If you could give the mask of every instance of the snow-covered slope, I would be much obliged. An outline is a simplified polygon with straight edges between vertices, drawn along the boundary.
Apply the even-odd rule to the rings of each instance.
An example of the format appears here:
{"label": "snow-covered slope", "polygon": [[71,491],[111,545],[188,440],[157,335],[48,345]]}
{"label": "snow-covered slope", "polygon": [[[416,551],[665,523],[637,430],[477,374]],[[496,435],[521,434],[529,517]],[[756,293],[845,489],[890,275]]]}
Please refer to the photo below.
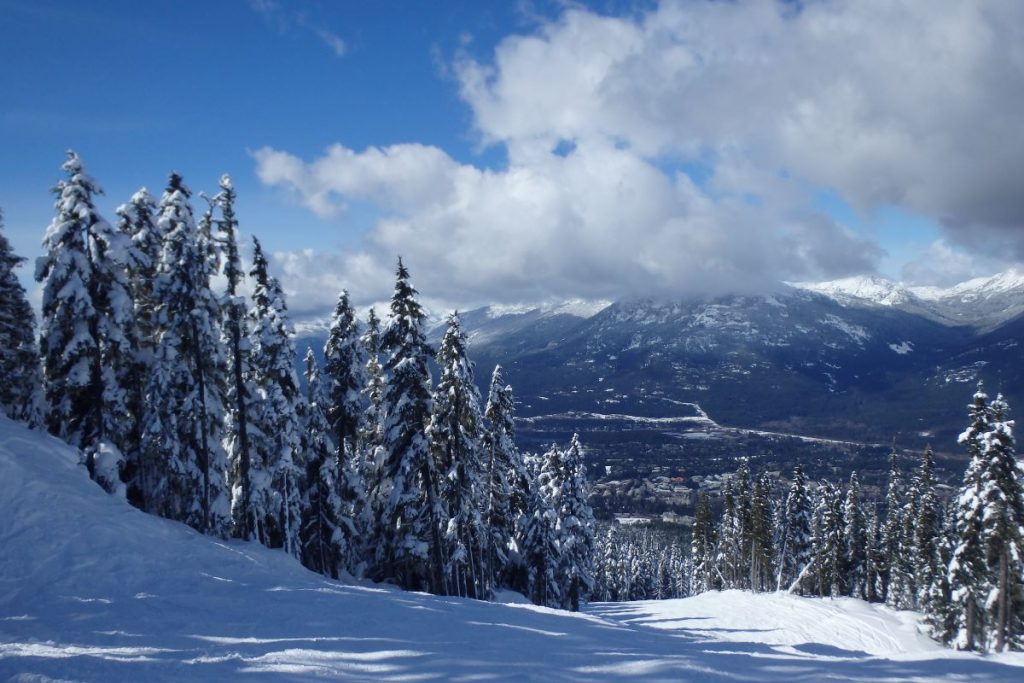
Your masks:
{"label": "snow-covered slope", "polygon": [[343,584],[307,572],[282,553],[250,544],[209,540],[180,525],[146,515],[105,494],[88,480],[71,448],[0,418],[0,681],[44,683],[53,681],[394,680],[752,681],[889,680],[1012,681],[1024,678],[1024,658],[1018,655],[982,658],[941,649],[917,633],[912,617],[848,600],[829,601],[730,592],[668,602],[592,605],[585,614],[570,614],[519,604],[493,604]]}
{"label": "snow-covered slope", "polygon": [[948,324],[973,326],[987,330],[1024,313],[1024,272],[1014,268],[989,277],[976,278],[947,288],[906,285],[875,276],[858,276],[823,282],[789,283],[792,287],[824,295],[846,306],[874,306],[889,307],[924,316]]}

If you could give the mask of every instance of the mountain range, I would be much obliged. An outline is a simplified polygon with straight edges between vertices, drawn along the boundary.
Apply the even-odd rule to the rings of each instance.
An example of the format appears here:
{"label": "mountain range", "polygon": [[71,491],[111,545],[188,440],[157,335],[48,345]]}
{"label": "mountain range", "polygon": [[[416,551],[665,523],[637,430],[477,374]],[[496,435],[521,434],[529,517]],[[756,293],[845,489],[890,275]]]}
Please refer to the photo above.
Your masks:
{"label": "mountain range", "polygon": [[[577,412],[672,418],[696,404],[720,425],[864,442],[890,442],[919,447],[934,441],[937,448],[955,449],[955,436],[963,427],[967,405],[979,379],[993,392],[1002,391],[1014,407],[1024,398],[1020,339],[1024,329],[1024,273],[1012,270],[991,277],[974,279],[949,288],[908,286],[878,277],[858,277],[817,283],[785,283],[769,294],[670,300],[634,299],[611,302],[570,301],[542,306],[489,306],[461,314],[477,367],[478,381],[484,389],[494,365],[501,363],[516,392],[519,415],[529,417]],[[311,332],[307,341],[322,346],[322,332]],[[439,340],[444,324],[435,322],[431,338]]]}

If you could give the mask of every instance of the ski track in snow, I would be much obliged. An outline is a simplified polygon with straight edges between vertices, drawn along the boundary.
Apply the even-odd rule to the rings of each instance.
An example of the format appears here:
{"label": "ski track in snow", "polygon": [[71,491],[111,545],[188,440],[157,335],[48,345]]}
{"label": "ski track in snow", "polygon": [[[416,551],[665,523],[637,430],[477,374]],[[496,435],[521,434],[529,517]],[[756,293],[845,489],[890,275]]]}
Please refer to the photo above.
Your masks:
{"label": "ski track in snow", "polygon": [[688,599],[658,602],[592,604],[584,614],[572,614],[525,604],[484,603],[332,581],[306,571],[285,554],[248,543],[213,541],[173,522],[146,515],[105,494],[88,479],[74,452],[53,438],[30,432],[0,417],[0,683],[36,683],[146,681],[723,681],[737,682],[804,681],[1024,681],[1024,655],[977,656],[943,649],[920,634],[914,616],[852,600],[805,599],[780,594],[710,593]]}

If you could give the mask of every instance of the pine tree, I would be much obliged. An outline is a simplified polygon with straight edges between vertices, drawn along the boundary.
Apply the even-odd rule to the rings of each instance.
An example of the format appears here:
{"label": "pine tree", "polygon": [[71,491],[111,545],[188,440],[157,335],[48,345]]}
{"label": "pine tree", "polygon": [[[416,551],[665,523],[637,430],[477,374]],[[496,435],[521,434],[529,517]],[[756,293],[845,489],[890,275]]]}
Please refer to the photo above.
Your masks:
{"label": "pine tree", "polygon": [[129,202],[118,207],[115,211],[119,217],[118,230],[130,239],[132,246],[126,266],[133,300],[135,305],[135,316],[140,338],[140,355],[146,375],[152,360],[156,334],[156,303],[153,297],[153,289],[163,246],[164,236],[156,222],[157,204],[146,188],[142,188],[130,198]]}
{"label": "pine tree", "polygon": [[886,514],[882,525],[878,565],[881,581],[880,598],[888,604],[891,604],[890,588],[896,573],[898,579],[900,557],[900,539],[902,527],[902,511],[901,502],[903,493],[898,464],[898,456],[894,445],[889,457],[889,471],[886,501]]}
{"label": "pine tree", "polygon": [[558,574],[561,563],[561,546],[559,536],[557,508],[561,505],[563,467],[561,462],[565,454],[553,445],[540,459],[540,471],[537,478],[538,494],[534,500],[534,505],[526,526],[524,549],[528,571],[529,597],[534,604],[555,607],[563,605],[562,583]]}
{"label": "pine tree", "polygon": [[310,347],[305,357],[307,386],[306,401],[304,405],[305,423],[302,447],[306,462],[306,496],[303,509],[301,539],[303,564],[312,570],[338,579],[343,564],[342,560],[350,554],[344,544],[347,539],[355,535],[355,528],[344,514],[342,501],[337,491],[338,476],[334,445],[331,441],[325,406],[328,400],[316,360]]}
{"label": "pine tree", "polygon": [[959,649],[984,649],[986,641],[986,627],[984,609],[990,586],[986,563],[983,533],[985,512],[981,492],[981,481],[984,468],[984,437],[990,431],[993,418],[983,387],[980,382],[969,409],[970,425],[958,438],[959,443],[965,445],[970,459],[958,497],[955,501],[956,516],[952,557],[949,566],[949,580],[956,633],[953,644]]}
{"label": "pine tree", "polygon": [[945,573],[940,556],[940,545],[942,533],[942,520],[940,506],[935,489],[933,452],[930,445],[923,454],[921,463],[915,475],[914,487],[917,491],[916,518],[913,527],[913,558],[916,594],[914,604],[928,613],[929,596],[934,594],[932,587],[940,574]]}
{"label": "pine tree", "polygon": [[696,594],[716,589],[721,586],[715,560],[716,537],[714,522],[712,516],[710,503],[706,494],[699,494],[695,511],[691,542],[692,573],[691,577],[690,592]]}
{"label": "pine tree", "polygon": [[777,588],[795,590],[800,586],[798,580],[812,559],[811,517],[812,511],[802,467],[798,464],[794,467],[793,480],[786,500],[783,520],[784,528],[779,554],[779,570]]}
{"label": "pine tree", "polygon": [[132,196],[129,202],[116,208],[118,218],[117,230],[124,245],[124,272],[133,309],[132,316],[136,349],[127,369],[128,377],[123,381],[126,391],[128,412],[131,416],[129,433],[123,448],[125,459],[123,478],[126,483],[128,500],[137,507],[146,509],[141,449],[146,384],[152,369],[155,340],[155,303],[153,299],[153,290],[163,239],[155,223],[156,205],[146,189],[142,188]]}
{"label": "pine tree", "polygon": [[40,343],[49,409],[48,430],[82,449],[91,476],[109,491],[122,490],[121,478],[124,465],[121,449],[126,447],[134,427],[129,388],[138,343],[134,325],[134,311],[125,265],[127,247],[121,234],[101,217],[92,199],[103,191],[86,172],[79,157],[71,151],[62,168],[69,176],[56,187],[56,214],[43,241],[48,253],[37,265],[37,280],[43,283],[43,320]]}
{"label": "pine tree", "polygon": [[395,288],[390,307],[389,317],[381,338],[382,351],[387,354],[385,369],[390,374],[384,401],[382,460],[375,497],[381,532],[377,540],[375,573],[377,580],[390,579],[409,589],[425,589],[437,592],[444,591],[443,570],[445,565],[441,532],[446,521],[440,498],[439,476],[424,432],[431,413],[431,380],[427,362],[431,353],[423,332],[425,316],[416,298],[416,291],[410,284],[408,271],[399,258]]}
{"label": "pine tree", "polygon": [[26,260],[14,254],[7,239],[3,234],[3,216],[0,212],[0,377],[5,378],[0,384],[0,413],[14,420],[24,422],[33,427],[40,426],[42,422],[41,399],[42,379],[39,363],[39,354],[35,339],[35,316],[14,270]]}
{"label": "pine tree", "polygon": [[846,558],[847,552],[844,533],[845,523],[843,516],[843,498],[840,491],[830,482],[821,482],[819,489],[819,522],[813,542],[814,548],[814,562],[817,578],[817,594],[824,597],[837,597],[846,594]]}
{"label": "pine tree", "polygon": [[772,537],[773,533],[773,514],[771,500],[771,481],[766,473],[762,473],[756,480],[751,496],[750,515],[750,540],[748,544],[750,556],[750,588],[757,592],[769,590],[775,576],[773,564],[774,557]]}
{"label": "pine tree", "polygon": [[364,451],[364,477],[370,490],[376,487],[372,477],[377,468],[376,452],[382,441],[381,423],[383,402],[386,384],[380,360],[380,321],[371,307],[367,317],[366,329],[362,337],[361,342],[366,359],[364,374],[365,382],[363,389],[363,403],[365,407],[361,424],[360,442]]}
{"label": "pine tree", "polygon": [[864,599],[870,602],[881,602],[880,547],[880,537],[878,515],[876,504],[872,503],[866,517],[865,576]]}
{"label": "pine tree", "polygon": [[868,545],[865,519],[861,504],[861,494],[860,487],[856,472],[852,472],[844,506],[844,516],[845,526],[844,531],[846,551],[846,582],[849,596],[865,599],[867,594],[866,581],[867,549]]}
{"label": "pine tree", "polygon": [[329,381],[329,395],[330,401],[328,417],[335,443],[345,450],[346,457],[353,458],[358,441],[360,424],[367,406],[364,390],[366,386],[365,367],[367,360],[354,311],[349,301],[348,291],[342,290],[331,319],[329,334],[324,350],[325,362],[324,372]]}
{"label": "pine tree", "polygon": [[526,477],[524,464],[514,441],[514,403],[511,386],[505,385],[500,364],[493,371],[484,415],[487,421],[484,436],[484,450],[486,478],[485,525],[488,532],[487,546],[485,554],[485,574],[490,590],[508,580],[517,521],[526,511],[526,501],[521,494],[513,496],[512,481],[520,481]]}
{"label": "pine tree", "polygon": [[726,482],[723,494],[723,509],[717,533],[718,543],[715,564],[722,583],[721,589],[731,589],[740,587],[742,548],[742,524],[737,506],[737,497],[733,488],[733,483],[731,479]]}
{"label": "pine tree", "polygon": [[589,503],[590,487],[587,477],[583,451],[578,435],[574,435],[561,460],[563,469],[559,505],[555,507],[558,523],[560,550],[559,576],[562,581],[563,608],[576,611],[588,601],[593,587],[594,520],[592,508]]}
{"label": "pine tree", "polygon": [[153,288],[157,341],[153,364],[146,391],[147,410],[143,432],[142,480],[145,484],[147,510],[184,522],[205,533],[223,536],[229,531],[230,511],[226,481],[227,459],[222,447],[224,355],[220,342],[218,301],[209,288],[213,265],[208,257],[209,246],[197,229],[189,201],[190,193],[179,175],[173,173],[159,205],[158,227],[166,235]]}
{"label": "pine tree", "polygon": [[485,509],[487,492],[484,472],[480,399],[474,380],[473,366],[468,357],[466,336],[462,331],[457,312],[448,317],[446,331],[437,354],[440,376],[433,395],[433,408],[428,430],[432,458],[443,475],[441,494],[449,518],[445,534],[447,563],[446,568],[446,583],[452,594],[464,597],[485,598],[488,581],[484,575],[484,555],[488,539],[481,513]]}
{"label": "pine tree", "polygon": [[254,280],[253,305],[249,314],[252,375],[257,398],[252,415],[253,431],[261,437],[253,449],[253,478],[262,477],[265,482],[253,485],[253,498],[267,497],[254,504],[257,538],[270,547],[280,547],[297,558],[300,553],[301,496],[305,466],[301,446],[303,429],[299,419],[303,401],[294,367],[296,354],[284,294],[276,278],[269,275],[268,264],[258,240],[254,239],[253,267],[249,274]]}
{"label": "pine tree", "polygon": [[994,649],[998,653],[1007,648],[1020,649],[1024,635],[1024,492],[1022,488],[1022,472],[1018,465],[1014,452],[1013,421],[1008,419],[1009,408],[1001,393],[991,404],[991,421],[988,431],[981,436],[980,502],[983,507],[983,538],[985,559],[991,588],[985,604],[985,620],[990,626]]}
{"label": "pine tree", "polygon": [[251,349],[245,297],[240,291],[244,276],[238,244],[238,222],[234,212],[235,192],[230,177],[225,175],[220,178],[220,192],[212,199],[210,208],[219,207],[221,218],[216,222],[218,230],[217,239],[223,253],[222,272],[226,281],[226,291],[221,301],[223,319],[222,342],[227,354],[225,397],[225,435],[224,444],[230,467],[232,535],[238,538],[248,540],[258,539],[259,515],[253,505],[252,461],[250,413],[255,407],[255,391],[252,385]]}

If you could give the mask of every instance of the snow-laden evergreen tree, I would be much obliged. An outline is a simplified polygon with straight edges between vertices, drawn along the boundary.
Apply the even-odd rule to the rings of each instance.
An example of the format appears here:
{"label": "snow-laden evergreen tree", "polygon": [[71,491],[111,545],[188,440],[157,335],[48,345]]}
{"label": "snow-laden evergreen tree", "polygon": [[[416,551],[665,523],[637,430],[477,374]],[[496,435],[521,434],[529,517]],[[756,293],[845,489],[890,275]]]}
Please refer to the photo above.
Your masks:
{"label": "snow-laden evergreen tree", "polygon": [[382,351],[387,355],[385,369],[389,377],[383,403],[382,464],[374,497],[380,531],[377,541],[374,576],[379,580],[389,579],[408,589],[423,589],[438,593],[444,589],[443,572],[445,563],[441,533],[447,522],[440,498],[439,475],[430,451],[425,431],[431,412],[431,378],[427,363],[431,353],[424,334],[424,314],[409,280],[409,272],[399,258],[394,294],[391,301],[389,316],[381,336]]}
{"label": "snow-laden evergreen tree", "polygon": [[364,392],[366,385],[365,367],[367,360],[358,322],[350,302],[347,290],[342,290],[331,319],[329,334],[324,350],[325,362],[324,373],[329,382],[330,403],[328,417],[335,443],[346,451],[345,458],[354,459],[359,437],[359,428],[367,407],[367,401]]}
{"label": "snow-laden evergreen tree", "polygon": [[750,573],[749,584],[751,589],[758,592],[769,590],[775,582],[773,535],[773,513],[771,497],[771,481],[766,473],[762,473],[755,481],[751,496],[749,534],[749,558]]}
{"label": "snow-laden evergreen tree", "polygon": [[866,598],[867,566],[867,552],[868,544],[865,518],[862,506],[860,485],[855,471],[851,475],[844,505],[844,511],[846,558],[845,564],[847,589],[850,596],[862,599]]}
{"label": "snow-laden evergreen tree", "polygon": [[230,508],[226,481],[227,459],[222,446],[224,355],[219,333],[219,302],[209,287],[214,265],[208,257],[210,247],[197,230],[189,201],[190,193],[178,174],[171,174],[168,187],[160,201],[157,223],[161,232],[166,235],[153,288],[157,341],[151,373],[146,389],[147,407],[143,431],[142,477],[147,510],[184,522],[205,533],[223,536],[230,530]]}
{"label": "snow-laden evergreen tree", "polygon": [[156,220],[158,209],[155,201],[146,188],[142,188],[130,198],[129,202],[116,208],[119,231],[130,239],[133,248],[129,253],[130,258],[126,264],[131,291],[135,307],[135,317],[140,339],[140,353],[143,365],[147,372],[152,360],[156,334],[155,310],[156,304],[152,295],[163,245],[164,237]]}
{"label": "snow-laden evergreen tree", "polygon": [[546,453],[539,458],[540,470],[537,476],[537,494],[534,498],[532,509],[525,526],[523,547],[527,568],[529,596],[533,604],[555,607],[563,605],[562,582],[558,574],[561,563],[561,545],[559,541],[558,517],[555,506],[560,506],[563,452],[553,445]]}
{"label": "snow-laden evergreen tree", "polygon": [[249,314],[252,380],[256,395],[251,416],[254,433],[259,435],[258,442],[253,444],[252,491],[257,538],[270,547],[280,547],[297,558],[300,554],[300,536],[303,481],[306,467],[302,450],[303,427],[300,420],[303,400],[294,366],[296,355],[284,294],[276,278],[269,274],[267,261],[258,240],[254,239],[253,265],[249,274],[254,280],[253,305]]}
{"label": "snow-laden evergreen tree", "polygon": [[957,635],[957,607],[952,598],[952,586],[950,582],[950,574],[946,570],[952,559],[957,519],[956,501],[951,501],[946,510],[942,524],[942,530],[936,547],[938,570],[927,588],[922,600],[922,608],[925,614],[925,621],[932,637],[942,643],[948,645],[952,644]]}
{"label": "snow-laden evergreen tree", "polygon": [[567,450],[563,454],[561,461],[563,469],[558,505],[553,504],[558,520],[560,552],[558,575],[562,582],[563,608],[576,612],[588,601],[593,587],[594,517],[589,501],[590,489],[583,452],[578,435],[574,435]]}
{"label": "snow-laden evergreen tree", "polygon": [[945,568],[941,562],[940,549],[943,522],[940,504],[935,490],[934,467],[934,456],[930,445],[923,454],[920,465],[914,476],[914,488],[916,492],[916,517],[912,532],[913,558],[916,594],[914,598],[915,608],[920,608],[928,612],[927,604],[930,595],[934,595],[933,586],[940,574],[945,574]]}
{"label": "snow-laden evergreen tree", "polygon": [[130,375],[124,383],[127,391],[128,412],[132,416],[130,433],[127,437],[124,449],[125,462],[123,476],[127,489],[128,500],[135,506],[145,509],[141,446],[142,440],[143,417],[146,411],[145,400],[145,389],[152,367],[156,332],[154,319],[155,313],[153,290],[163,239],[155,223],[156,203],[146,189],[142,188],[132,196],[128,203],[120,206],[116,210],[118,217],[117,229],[126,245],[124,263],[128,287],[133,304],[133,319],[137,347],[131,365]]}
{"label": "snow-laden evergreen tree", "polygon": [[351,570],[356,570],[357,558],[362,558],[370,549],[368,545],[375,535],[372,529],[374,522],[368,502],[367,480],[374,480],[378,474],[369,465],[370,460],[376,463],[376,443],[371,444],[369,440],[375,440],[379,425],[379,415],[368,415],[367,410],[374,396],[367,396],[366,366],[368,362],[366,346],[367,340],[362,338],[358,321],[349,300],[348,291],[342,290],[331,319],[328,338],[324,350],[325,361],[324,373],[328,395],[327,413],[332,439],[336,448],[336,465],[339,475],[338,490],[356,530],[355,536],[347,540]]}
{"label": "snow-laden evergreen tree", "polygon": [[691,577],[690,592],[695,594],[717,589],[721,586],[716,561],[716,538],[714,522],[712,516],[710,503],[706,494],[699,494],[696,506],[691,541],[692,572]]}
{"label": "snow-laden evergreen tree", "polygon": [[814,549],[814,564],[817,581],[817,594],[824,597],[838,597],[846,594],[846,560],[847,552],[844,533],[845,523],[843,516],[843,497],[841,491],[832,483],[822,481],[819,487],[819,521],[813,541]]}
{"label": "snow-laden evergreen tree", "polygon": [[337,491],[338,479],[336,450],[332,442],[325,407],[329,400],[311,347],[305,356],[307,389],[304,411],[305,422],[302,446],[306,464],[306,495],[304,500],[301,537],[301,558],[304,565],[314,571],[336,578],[350,553],[343,544],[356,533],[351,520],[346,517],[342,500]]}
{"label": "snow-laden evergreen tree", "polygon": [[56,186],[56,213],[43,241],[48,254],[37,262],[36,279],[44,284],[40,343],[49,411],[47,422],[50,431],[82,449],[91,476],[110,492],[122,490],[123,452],[136,428],[130,398],[138,339],[134,323],[134,306],[126,272],[127,248],[125,237],[102,218],[94,204],[93,197],[103,191],[87,173],[79,157],[71,150],[62,168],[68,176]]}
{"label": "snow-laden evergreen tree", "polygon": [[889,559],[890,583],[886,604],[897,609],[916,609],[917,605],[918,587],[916,579],[917,559],[915,551],[916,545],[916,525],[921,494],[919,477],[915,474],[911,479],[904,496],[905,500],[900,515],[900,526],[897,543],[898,551]]}
{"label": "snow-laden evergreen tree", "polygon": [[468,356],[467,341],[457,313],[452,313],[447,319],[447,328],[437,353],[437,359],[440,375],[433,394],[432,412],[428,430],[432,458],[443,475],[441,492],[448,519],[445,531],[445,553],[447,560],[445,571],[446,592],[463,597],[486,598],[489,581],[485,575],[485,552],[488,545],[488,536],[482,514],[486,509],[487,483],[484,470],[480,397],[474,381],[473,366]]}
{"label": "snow-laden evergreen tree", "polygon": [[985,602],[985,620],[990,629],[992,646],[997,653],[1006,649],[1020,649],[1024,643],[1024,494],[1021,481],[1024,475],[1016,459],[1013,432],[1014,422],[1009,419],[1009,407],[1000,393],[990,405],[991,419],[988,431],[981,436],[980,502],[983,507],[983,539],[990,591]]}
{"label": "snow-laden evergreen tree", "polygon": [[383,368],[380,361],[380,321],[371,307],[368,312],[366,328],[361,339],[363,350],[366,357],[365,371],[365,382],[363,390],[365,409],[361,423],[360,443],[363,450],[364,470],[363,474],[368,490],[374,490],[376,482],[373,477],[378,467],[377,455],[382,439],[382,409],[386,385]]}
{"label": "snow-laden evergreen tree", "polygon": [[779,571],[777,585],[778,590],[798,590],[801,584],[798,580],[812,559],[811,520],[813,512],[801,466],[799,464],[794,467],[793,480],[786,499],[779,555]]}
{"label": "snow-laden evergreen tree", "polygon": [[227,356],[225,391],[225,434],[224,444],[230,467],[230,474],[232,534],[237,538],[248,540],[260,539],[257,533],[262,515],[254,508],[253,501],[251,441],[262,437],[250,425],[250,412],[254,409],[255,391],[252,384],[251,351],[246,300],[240,289],[244,275],[238,243],[238,223],[234,209],[236,196],[232,181],[227,174],[220,178],[220,192],[211,200],[210,209],[218,208],[221,216],[217,223],[217,239],[222,251],[221,265],[227,288],[221,300],[222,319],[222,340]]}
{"label": "snow-laden evergreen tree", "polygon": [[732,478],[726,482],[722,497],[723,507],[716,536],[718,540],[716,558],[716,570],[721,578],[721,589],[731,589],[741,587],[740,578],[742,574],[742,523],[737,504],[737,497],[734,490]]}
{"label": "snow-laden evergreen tree", "polygon": [[898,574],[901,557],[900,542],[902,527],[902,502],[903,492],[898,463],[898,455],[894,444],[889,457],[889,466],[888,485],[885,504],[886,512],[881,529],[880,549],[878,563],[881,585],[879,592],[881,599],[889,604],[890,600],[890,588],[894,573]]}
{"label": "snow-laden evergreen tree", "polygon": [[518,519],[527,512],[524,491],[513,492],[513,485],[524,486],[526,477],[525,466],[514,441],[514,404],[512,388],[504,383],[501,366],[497,365],[492,374],[485,411],[484,453],[486,478],[485,527],[488,533],[485,555],[485,576],[488,582],[488,591],[508,582],[512,562],[519,562],[519,554],[515,544],[515,533]]}
{"label": "snow-laden evergreen tree", "polygon": [[970,458],[959,493],[954,502],[956,513],[952,558],[949,565],[949,580],[955,627],[954,645],[959,649],[985,649],[987,629],[985,618],[985,606],[991,589],[990,578],[987,571],[984,534],[984,507],[981,495],[981,483],[984,466],[984,439],[991,429],[993,419],[987,396],[980,381],[969,409],[970,426],[958,437],[958,442],[964,445]]}
{"label": "snow-laden evergreen tree", "polygon": [[880,559],[880,536],[878,514],[876,504],[872,503],[869,507],[865,520],[866,530],[865,537],[866,541],[865,554],[865,592],[864,599],[870,602],[881,602],[880,590],[881,580],[879,565]]}
{"label": "snow-laden evergreen tree", "polygon": [[0,413],[14,420],[24,422],[33,427],[40,426],[42,422],[41,398],[42,380],[39,363],[39,353],[35,338],[35,316],[14,270],[26,260],[14,254],[6,237],[3,233],[3,219],[0,213],[0,376],[3,380],[0,384]]}

